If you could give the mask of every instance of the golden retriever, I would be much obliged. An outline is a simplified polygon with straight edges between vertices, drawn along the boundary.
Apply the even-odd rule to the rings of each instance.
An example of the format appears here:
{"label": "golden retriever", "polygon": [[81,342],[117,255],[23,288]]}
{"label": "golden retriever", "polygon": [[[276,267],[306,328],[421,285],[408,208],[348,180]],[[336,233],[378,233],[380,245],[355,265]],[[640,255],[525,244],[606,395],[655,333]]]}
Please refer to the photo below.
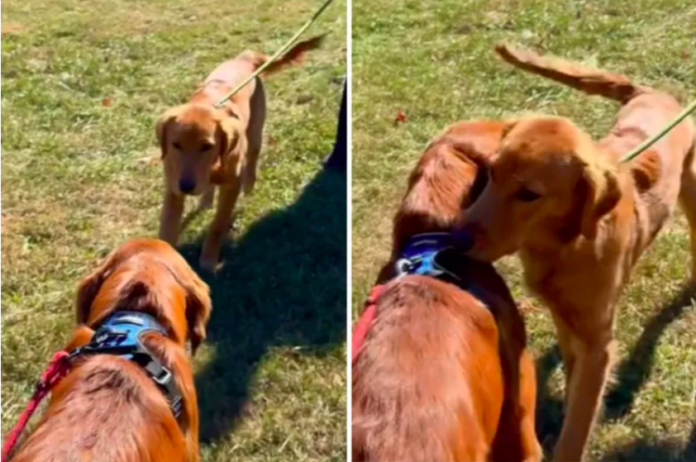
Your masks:
{"label": "golden retriever", "polygon": [[[245,51],[237,57],[218,66],[195,92],[189,103],[169,109],[158,119],[156,133],[161,148],[165,178],[165,194],[159,233],[159,237],[173,245],[177,242],[186,195],[201,195],[200,209],[212,206],[216,185],[220,187],[217,210],[204,244],[200,259],[201,268],[213,271],[217,264],[222,243],[229,230],[234,207],[241,191],[249,195],[256,181],[256,172],[266,114],[266,100],[261,78],[256,78],[237,93],[220,108],[216,107],[216,103],[268,61],[269,57],[259,52]],[[323,35],[299,43],[266,69],[262,75],[269,75],[303,59],[307,52],[321,45]]]}
{"label": "golden retriever", "polygon": [[170,245],[158,240],[139,239],[127,242],[111,253],[105,262],[79,284],[76,305],[78,326],[66,348],[69,352],[97,340],[95,334],[116,315],[128,317],[141,312],[160,325],[161,331],[150,330],[142,333],[141,342],[153,358],[171,373],[180,398],[180,414],[177,418],[168,399],[142,365],[117,354],[94,353],[77,356],[69,373],[52,391],[52,398],[36,429],[21,446],[12,460],[16,462],[68,461],[153,462],[199,461],[199,416],[192,372],[185,346],[189,339],[194,351],[205,337],[211,306],[208,287]]}
{"label": "golden retriever", "polygon": [[474,461],[537,461],[542,457],[534,428],[536,381],[533,361],[527,353],[524,322],[504,282],[490,264],[462,259],[456,254],[440,253],[449,261],[445,264],[459,279],[457,284],[431,276],[409,275],[394,279],[394,267],[408,241],[423,233],[449,232],[463,203],[469,203],[481,188],[480,180],[486,181],[481,170],[490,154],[498,148],[504,124],[497,122],[463,122],[451,126],[429,145],[410,178],[407,192],[395,219],[392,259],[380,273],[379,279],[386,284],[383,294],[378,298],[374,322],[358,352],[352,375],[352,456],[355,461],[401,462]]}
{"label": "golden retriever", "polygon": [[598,411],[611,364],[615,305],[636,261],[668,219],[680,198],[691,226],[692,250],[696,250],[696,166],[694,158],[694,124],[689,118],[634,161],[621,165],[619,158],[655,133],[681,112],[682,107],[671,95],[634,84],[625,77],[587,68],[555,58],[539,56],[527,51],[500,45],[496,50],[507,61],[519,67],[566,84],[590,94],[597,94],[622,102],[616,123],[606,137],[597,142],[570,121],[561,117],[529,116],[507,122],[501,146],[492,163],[488,183],[478,200],[462,213],[456,227],[470,256],[491,262],[505,255],[517,252],[522,260],[526,283],[550,308],[557,330],[566,370],[566,415],[553,458],[558,461],[576,461],[581,459]]}

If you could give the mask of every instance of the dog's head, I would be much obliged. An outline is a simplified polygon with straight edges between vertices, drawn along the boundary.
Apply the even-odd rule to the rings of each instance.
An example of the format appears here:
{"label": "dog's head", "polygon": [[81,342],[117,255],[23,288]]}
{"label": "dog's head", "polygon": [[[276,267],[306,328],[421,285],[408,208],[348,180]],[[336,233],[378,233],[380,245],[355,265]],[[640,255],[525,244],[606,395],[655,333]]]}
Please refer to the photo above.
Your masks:
{"label": "dog's head", "polygon": [[194,353],[206,336],[206,328],[212,309],[208,286],[201,280],[182,257],[168,243],[153,239],[139,239],[126,242],[111,253],[103,264],[79,283],[76,302],[77,322],[92,327],[99,323],[116,310],[141,311],[155,317],[168,332],[171,339],[183,346],[188,339]]}
{"label": "dog's head", "polygon": [[614,209],[621,196],[615,169],[601,153],[590,137],[566,119],[551,117],[531,117],[509,122],[499,152],[493,160],[489,173],[489,180],[481,195],[469,209],[463,210],[457,222],[455,233],[463,247],[469,254],[477,258],[491,261],[515,252],[527,242],[549,239],[567,242],[581,235],[590,240],[596,239],[599,220]]}
{"label": "dog's head", "polygon": [[246,138],[240,120],[223,110],[206,105],[188,103],[168,110],[159,119],[156,126],[156,133],[161,149],[167,186],[170,191],[180,194],[199,195],[208,188],[211,172],[215,164],[227,165],[230,156],[243,152],[246,145]]}

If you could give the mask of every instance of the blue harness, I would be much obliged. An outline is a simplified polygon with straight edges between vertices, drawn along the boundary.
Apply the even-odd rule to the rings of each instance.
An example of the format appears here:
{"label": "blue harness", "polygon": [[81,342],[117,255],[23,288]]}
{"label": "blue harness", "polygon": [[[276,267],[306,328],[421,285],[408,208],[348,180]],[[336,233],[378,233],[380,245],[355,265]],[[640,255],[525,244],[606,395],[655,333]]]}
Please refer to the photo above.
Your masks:
{"label": "blue harness", "polygon": [[452,249],[451,239],[449,233],[441,233],[426,233],[413,236],[408,240],[402,251],[399,259],[396,263],[396,272],[398,277],[409,275],[417,275],[428,276],[436,278],[460,280],[457,276],[442,265],[437,258],[440,253],[448,249]]}
{"label": "blue harness", "polygon": [[132,311],[117,311],[109,316],[97,329],[89,343],[77,348],[70,353],[70,357],[74,358],[83,355],[106,354],[120,356],[141,366],[166,397],[177,421],[181,413],[183,404],[181,395],[175,383],[172,373],[158,361],[145,346],[142,341],[144,334],[151,332],[156,332],[166,336],[168,332],[158,323],[155,318],[145,313]]}
{"label": "blue harness", "polygon": [[476,285],[466,274],[462,275],[458,274],[456,270],[450,268],[444,263],[446,255],[450,257],[449,264],[454,267],[458,266],[451,260],[455,254],[461,273],[461,265],[467,266],[473,271],[472,261],[458,252],[452,243],[450,234],[445,232],[434,232],[414,235],[407,241],[395,266],[397,278],[409,275],[419,275],[431,277],[453,284],[477,298],[487,306],[493,306],[495,302],[491,300],[484,290]]}

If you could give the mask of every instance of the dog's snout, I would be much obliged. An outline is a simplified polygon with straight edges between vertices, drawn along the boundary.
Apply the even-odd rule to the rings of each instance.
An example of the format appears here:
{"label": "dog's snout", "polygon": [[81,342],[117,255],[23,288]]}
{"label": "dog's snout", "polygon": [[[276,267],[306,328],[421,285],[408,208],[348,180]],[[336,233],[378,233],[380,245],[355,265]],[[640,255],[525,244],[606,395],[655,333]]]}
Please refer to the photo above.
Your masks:
{"label": "dog's snout", "polygon": [[179,188],[181,192],[185,194],[189,194],[193,192],[194,191],[196,186],[195,181],[191,178],[185,177],[180,179],[179,184]]}
{"label": "dog's snout", "polygon": [[459,229],[455,229],[451,234],[451,239],[454,246],[461,251],[466,252],[470,251],[474,247],[475,241],[474,234],[471,229],[464,228]]}

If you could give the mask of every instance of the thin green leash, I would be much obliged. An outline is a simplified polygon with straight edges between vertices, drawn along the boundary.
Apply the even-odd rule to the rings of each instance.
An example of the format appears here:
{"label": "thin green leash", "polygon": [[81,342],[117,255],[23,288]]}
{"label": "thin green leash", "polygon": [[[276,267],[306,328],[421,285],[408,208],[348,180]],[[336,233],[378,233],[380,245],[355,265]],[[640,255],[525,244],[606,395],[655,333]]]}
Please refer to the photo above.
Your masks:
{"label": "thin green leash", "polygon": [[696,99],[682,112],[659,132],[641,144],[626,155],[619,161],[623,163],[630,161],[645,151],[662,138],[681,122],[690,114],[696,110]]}
{"label": "thin green leash", "polygon": [[309,28],[324,11],[334,0],[326,0],[307,22],[303,25],[293,37],[287,42],[272,56],[250,76],[244,81],[232,90],[215,104],[215,108],[222,108],[227,101],[249,83],[259,75],[269,66],[274,62],[293,45],[298,38]]}

